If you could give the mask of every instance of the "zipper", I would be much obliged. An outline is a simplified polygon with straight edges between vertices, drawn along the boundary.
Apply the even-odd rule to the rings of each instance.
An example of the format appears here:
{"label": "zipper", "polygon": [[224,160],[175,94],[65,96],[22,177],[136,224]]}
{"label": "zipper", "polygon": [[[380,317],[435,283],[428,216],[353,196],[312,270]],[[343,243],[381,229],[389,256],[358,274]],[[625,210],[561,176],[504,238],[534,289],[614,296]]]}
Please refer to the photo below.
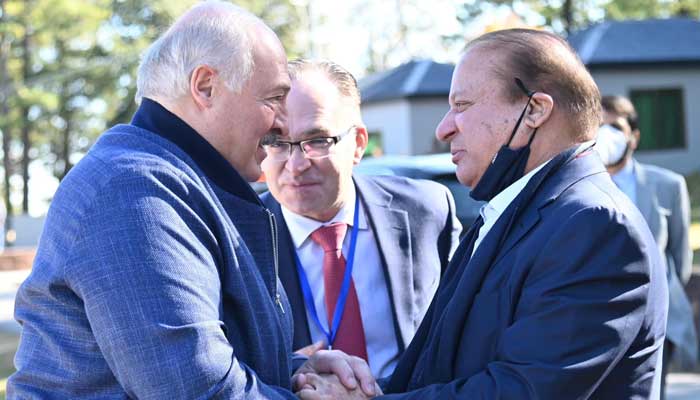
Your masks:
{"label": "zipper", "polygon": [[268,208],[266,210],[268,214],[271,228],[272,240],[272,246],[274,261],[275,276],[274,289],[274,296],[276,304],[278,305],[282,313],[285,314],[285,311],[281,301],[281,296],[278,290],[278,286],[279,278],[278,274],[279,272],[278,249],[278,245],[277,228],[275,216]]}

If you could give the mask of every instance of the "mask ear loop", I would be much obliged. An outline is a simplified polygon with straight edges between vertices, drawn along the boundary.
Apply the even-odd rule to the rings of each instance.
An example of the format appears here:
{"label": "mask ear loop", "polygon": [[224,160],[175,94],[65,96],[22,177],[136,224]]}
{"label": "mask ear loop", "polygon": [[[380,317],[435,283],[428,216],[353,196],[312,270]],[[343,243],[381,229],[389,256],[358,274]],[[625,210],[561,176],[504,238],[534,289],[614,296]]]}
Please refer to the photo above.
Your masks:
{"label": "mask ear loop", "polygon": [[[515,80],[516,85],[528,96],[528,101],[525,107],[521,113],[514,127],[506,146],[509,146],[523,118],[531,101],[532,97],[536,92],[528,90],[520,79],[516,77]],[[536,128],[530,138],[528,142],[528,147],[532,143],[535,134],[538,128]]]}

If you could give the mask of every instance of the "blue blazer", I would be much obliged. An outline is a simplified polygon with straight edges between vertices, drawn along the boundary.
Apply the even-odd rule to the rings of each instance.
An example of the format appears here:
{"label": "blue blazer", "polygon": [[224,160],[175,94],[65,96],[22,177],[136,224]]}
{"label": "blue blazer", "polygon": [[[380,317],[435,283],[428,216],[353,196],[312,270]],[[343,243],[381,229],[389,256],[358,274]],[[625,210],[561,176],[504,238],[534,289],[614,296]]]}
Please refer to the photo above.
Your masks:
{"label": "blue blazer", "polygon": [[8,379],[8,399],[174,399],[241,398],[296,399],[291,391],[292,353],[292,322],[283,289],[278,280],[274,255],[274,221],[248,184],[201,136],[154,102],[145,99],[134,120],[157,119],[160,130],[148,131],[133,125],[119,125],[105,133],[62,182],[52,202],[31,273],[17,293],[15,315],[24,328],[15,359],[17,372]]}
{"label": "blue blazer", "polygon": [[[648,399],[665,331],[667,296],[665,275],[657,248],[643,218],[631,202],[614,185],[597,155],[586,152],[555,170],[547,166],[537,173],[503,215],[512,214],[516,206],[521,208],[514,219],[500,218],[484,239],[466,266],[462,264],[466,243],[457,250],[426,316],[413,341],[401,359],[386,389],[388,399]],[[517,202],[528,195],[528,201]]]}
{"label": "blue blazer", "polygon": [[[450,256],[457,247],[462,226],[456,218],[454,200],[448,189],[434,182],[390,176],[356,176],[354,178],[355,185],[370,225],[376,237],[386,281],[390,284],[389,295],[393,311],[393,323],[400,351],[404,350],[414,335],[428,307],[438,285],[441,272],[447,266]],[[295,265],[294,253],[295,249],[279,204],[269,192],[260,197],[268,208],[275,214],[279,228],[280,278],[291,304],[294,323],[293,349],[298,349],[311,343],[304,302]]]}

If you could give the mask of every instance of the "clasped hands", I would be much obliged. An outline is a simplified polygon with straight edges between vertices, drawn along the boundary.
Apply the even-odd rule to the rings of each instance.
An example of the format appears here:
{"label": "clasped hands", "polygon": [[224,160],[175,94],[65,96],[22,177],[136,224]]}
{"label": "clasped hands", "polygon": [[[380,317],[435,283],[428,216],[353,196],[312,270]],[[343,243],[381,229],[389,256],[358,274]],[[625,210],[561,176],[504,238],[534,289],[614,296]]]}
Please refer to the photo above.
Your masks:
{"label": "clasped hands", "polygon": [[351,356],[339,350],[318,350],[311,355],[306,363],[301,366],[292,377],[292,386],[297,396],[304,400],[339,399],[369,399],[383,394],[365,361],[359,357]]}

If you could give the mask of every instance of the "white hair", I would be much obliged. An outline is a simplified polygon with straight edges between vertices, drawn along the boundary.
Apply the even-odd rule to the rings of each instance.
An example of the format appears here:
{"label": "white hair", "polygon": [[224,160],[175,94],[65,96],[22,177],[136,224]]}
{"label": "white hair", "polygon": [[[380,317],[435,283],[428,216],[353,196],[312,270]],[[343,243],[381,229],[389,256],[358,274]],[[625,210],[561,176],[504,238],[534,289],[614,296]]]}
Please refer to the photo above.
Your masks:
{"label": "white hair", "polygon": [[266,26],[258,17],[235,5],[219,1],[205,1],[194,6],[149,47],[142,56],[137,75],[137,86],[136,101],[140,102],[143,97],[158,97],[173,100],[180,98],[189,92],[190,76],[197,66],[206,65],[216,70],[228,88],[238,93],[253,73],[254,62],[252,48],[254,38],[249,33],[254,26]]}

